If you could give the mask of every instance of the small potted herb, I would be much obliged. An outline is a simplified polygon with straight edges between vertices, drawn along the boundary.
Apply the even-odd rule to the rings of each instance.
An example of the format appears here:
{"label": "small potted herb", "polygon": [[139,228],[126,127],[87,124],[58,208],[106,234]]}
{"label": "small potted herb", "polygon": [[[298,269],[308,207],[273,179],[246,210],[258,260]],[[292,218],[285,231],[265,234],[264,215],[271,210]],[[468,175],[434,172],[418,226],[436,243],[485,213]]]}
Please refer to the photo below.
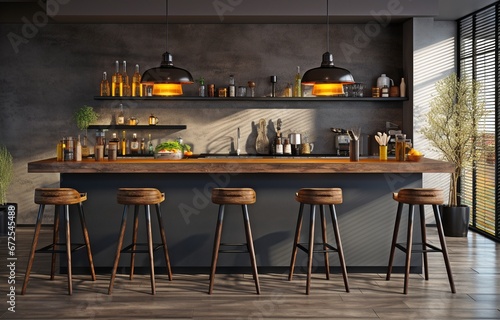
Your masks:
{"label": "small potted herb", "polygon": [[90,155],[90,150],[87,145],[88,133],[88,128],[91,123],[95,122],[99,118],[99,114],[94,111],[93,107],[85,105],[76,112],[74,117],[78,128],[85,131],[85,134],[83,138],[82,149],[82,157],[86,157]]}

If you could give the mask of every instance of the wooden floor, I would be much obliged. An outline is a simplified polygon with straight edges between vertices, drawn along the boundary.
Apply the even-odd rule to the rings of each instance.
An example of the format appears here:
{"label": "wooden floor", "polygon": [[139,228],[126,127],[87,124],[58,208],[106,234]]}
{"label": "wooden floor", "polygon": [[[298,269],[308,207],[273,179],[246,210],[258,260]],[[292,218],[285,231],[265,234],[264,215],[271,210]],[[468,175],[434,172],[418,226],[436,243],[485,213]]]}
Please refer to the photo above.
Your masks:
{"label": "wooden floor", "polygon": [[[0,273],[1,277],[0,294],[3,298],[0,304],[0,319],[218,319],[390,319],[500,319],[500,245],[471,232],[467,238],[447,238],[457,290],[456,294],[451,294],[442,258],[439,254],[430,254],[430,281],[425,281],[421,275],[411,275],[409,295],[402,295],[403,279],[402,274],[394,274],[391,281],[385,281],[385,274],[349,274],[351,293],[345,293],[341,276],[335,273],[332,280],[326,281],[321,274],[314,275],[310,296],[305,296],[305,277],[299,273],[292,282],[286,281],[286,274],[264,274],[260,275],[262,294],[256,296],[251,275],[217,275],[213,295],[207,295],[208,279],[207,274],[197,275],[174,274],[174,281],[170,282],[165,275],[157,275],[157,296],[151,295],[149,277],[140,275],[130,282],[125,275],[118,275],[112,296],[106,295],[110,275],[98,275],[98,280],[93,283],[87,275],[74,275],[74,291],[72,296],[67,295],[67,284],[65,275],[58,275],[54,281],[48,281],[49,255],[38,255],[26,295],[20,295],[32,233],[32,228],[18,228],[17,234],[16,252],[17,256],[16,277],[15,313],[8,311],[7,258],[7,245],[5,237],[0,239],[1,251]],[[44,230],[44,237],[49,240],[49,233]],[[436,236],[431,233],[430,238],[437,242]]]}

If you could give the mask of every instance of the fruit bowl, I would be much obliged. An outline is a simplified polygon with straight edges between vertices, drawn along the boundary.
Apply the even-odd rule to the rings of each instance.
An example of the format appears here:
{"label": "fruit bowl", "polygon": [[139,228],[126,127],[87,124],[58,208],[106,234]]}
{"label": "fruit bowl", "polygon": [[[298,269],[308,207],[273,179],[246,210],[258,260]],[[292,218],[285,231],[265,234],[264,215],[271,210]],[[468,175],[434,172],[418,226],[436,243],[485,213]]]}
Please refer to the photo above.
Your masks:
{"label": "fruit bowl", "polygon": [[180,151],[172,152],[168,151],[166,152],[155,152],[155,156],[154,154],[155,159],[170,160],[179,160],[183,158],[183,153]]}
{"label": "fruit bowl", "polygon": [[425,156],[421,154],[417,155],[413,154],[409,154],[407,155],[407,159],[408,161],[417,162],[419,161]]}

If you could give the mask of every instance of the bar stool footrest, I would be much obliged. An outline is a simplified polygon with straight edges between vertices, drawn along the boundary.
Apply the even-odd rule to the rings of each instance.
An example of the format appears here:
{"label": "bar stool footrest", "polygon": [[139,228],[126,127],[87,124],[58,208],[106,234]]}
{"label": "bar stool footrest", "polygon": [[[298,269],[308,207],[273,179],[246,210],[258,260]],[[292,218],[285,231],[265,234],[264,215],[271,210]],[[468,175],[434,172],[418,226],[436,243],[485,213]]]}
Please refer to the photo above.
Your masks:
{"label": "bar stool footrest", "polygon": [[[56,244],[51,244],[36,250],[35,252],[38,253],[65,253],[67,252],[66,248],[64,249],[57,249],[54,247],[59,246],[66,246],[66,243],[54,243]],[[71,244],[71,252],[73,252],[87,246],[84,244],[80,244],[74,243],[76,244]]]}
{"label": "bar stool footrest", "polygon": [[245,243],[222,243],[221,242],[220,247],[244,247],[245,249],[238,250],[236,249],[230,249],[222,248],[219,249],[219,253],[248,253],[248,245]]}
{"label": "bar stool footrest", "polygon": [[[133,250],[132,248],[134,245],[133,243],[124,248],[119,252],[124,253],[147,253],[150,251],[147,249],[137,249]],[[159,243],[153,243],[153,251],[155,251],[160,248],[163,247],[163,244]],[[135,242],[135,246],[148,247],[148,244],[146,243],[136,243]]]}
{"label": "bar stool footrest", "polygon": [[[314,243],[313,248],[313,253],[323,253],[338,252],[338,249],[327,243]],[[303,251],[307,253],[309,252],[309,249],[304,245],[307,245],[307,243],[298,243],[297,246],[299,248]],[[317,246],[325,247],[325,246],[330,250],[324,249],[314,249],[314,247],[319,247]]]}
{"label": "bar stool footrest", "polygon": [[[431,244],[427,243],[424,245],[430,249],[417,249],[413,247],[420,247],[424,244],[422,243],[413,243],[412,248],[413,246],[412,253],[420,253],[439,252],[443,252],[443,250]],[[397,248],[406,253],[407,251],[407,247],[401,243],[397,243],[396,246]]]}

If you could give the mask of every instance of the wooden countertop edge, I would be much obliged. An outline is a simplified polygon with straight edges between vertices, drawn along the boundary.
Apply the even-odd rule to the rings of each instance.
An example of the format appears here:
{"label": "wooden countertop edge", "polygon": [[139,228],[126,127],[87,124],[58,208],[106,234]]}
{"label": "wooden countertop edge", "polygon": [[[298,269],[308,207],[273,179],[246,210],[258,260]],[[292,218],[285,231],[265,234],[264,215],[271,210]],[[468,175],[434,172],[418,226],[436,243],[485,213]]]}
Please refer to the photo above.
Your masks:
{"label": "wooden countertop edge", "polygon": [[345,158],[339,159],[309,158],[303,159],[291,158],[275,159],[277,158],[263,159],[193,159],[171,160],[141,159],[120,159],[116,161],[96,161],[92,159],[86,159],[80,162],[59,162],[52,158],[28,163],[28,173],[35,173],[425,173],[453,173],[453,165],[447,162],[425,158],[418,162],[402,162],[391,159],[387,161],[381,161],[376,158],[368,158],[362,159],[358,162],[352,162]]}

